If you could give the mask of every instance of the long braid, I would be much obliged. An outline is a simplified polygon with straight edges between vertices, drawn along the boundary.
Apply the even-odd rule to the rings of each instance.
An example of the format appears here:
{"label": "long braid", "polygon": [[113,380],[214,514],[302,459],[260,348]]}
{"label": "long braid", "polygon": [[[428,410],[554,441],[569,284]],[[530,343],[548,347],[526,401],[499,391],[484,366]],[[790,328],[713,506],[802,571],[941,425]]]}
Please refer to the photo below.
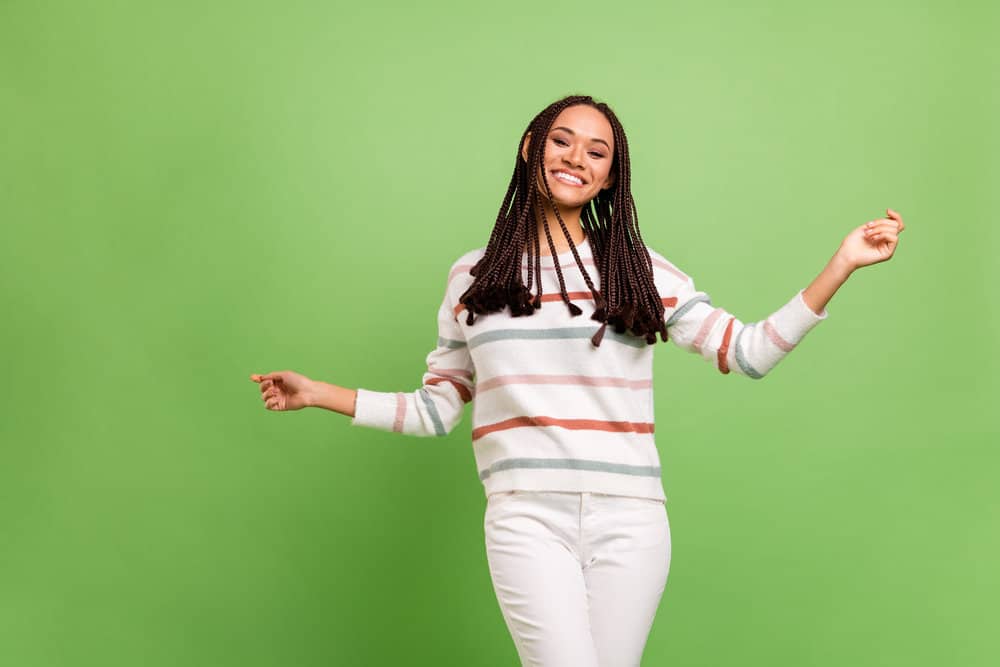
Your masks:
{"label": "long braid", "polygon": [[542,306],[543,285],[541,277],[540,242],[537,231],[530,236],[533,238],[533,246],[535,249],[535,258],[537,285],[537,290],[534,304],[536,308],[541,308]]}
{"label": "long braid", "polygon": [[572,315],[575,316],[582,314],[582,310],[570,301],[565,285],[565,281],[562,272],[559,259],[557,255],[551,235],[547,217],[544,211],[544,205],[540,194],[537,194],[537,201],[543,217],[543,225],[548,245],[560,287],[562,299],[567,305]]}
{"label": "long braid", "polygon": [[[469,272],[476,278],[459,299],[468,311],[466,323],[472,326],[476,315],[499,311],[508,306],[512,316],[529,315],[542,306],[541,243],[537,227],[539,218],[552,256],[563,301],[573,316],[581,314],[581,309],[570,300],[552,238],[542,188],[552,202],[553,197],[543,164],[546,138],[555,118],[567,107],[583,104],[599,109],[611,124],[615,146],[612,167],[616,183],[582,207],[580,222],[593,250],[601,286],[596,287],[584,265],[556,204],[551,206],[583,277],[594,298],[595,310],[591,318],[602,323],[592,339],[593,346],[599,346],[608,323],[620,334],[629,330],[653,345],[658,331],[663,341],[667,340],[663,306],[653,279],[651,258],[639,231],[637,211],[631,193],[630,163],[627,140],[623,128],[610,107],[589,97],[576,95],[558,100],[537,114],[520,138],[514,170],[484,254]],[[527,160],[521,159],[521,149],[530,132],[531,139]],[[522,263],[526,247],[528,279],[525,286]],[[538,185],[535,174],[541,174],[542,189]],[[537,285],[536,295],[531,295],[531,288]]]}
{"label": "long braid", "polygon": [[[597,310],[593,319],[604,320],[605,302],[603,297],[595,287],[589,275],[584,266],[569,232],[558,210],[558,206],[553,205],[552,209],[557,219],[583,277],[595,300]],[[568,305],[571,312],[574,316],[580,314],[580,309],[570,302],[566,289],[557,257],[555,263],[564,301]],[[542,211],[546,234],[549,238],[549,244],[554,258],[555,253],[549,233],[548,222],[541,200],[539,199],[540,207]],[[553,197],[544,169],[542,175],[544,185],[550,197],[550,202]]]}

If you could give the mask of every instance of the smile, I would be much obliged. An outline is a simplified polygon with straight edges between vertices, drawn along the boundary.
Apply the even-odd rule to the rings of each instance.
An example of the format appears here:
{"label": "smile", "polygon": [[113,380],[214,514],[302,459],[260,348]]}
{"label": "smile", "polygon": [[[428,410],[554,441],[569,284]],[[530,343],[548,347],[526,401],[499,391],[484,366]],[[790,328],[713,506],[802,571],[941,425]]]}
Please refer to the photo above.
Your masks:
{"label": "smile", "polygon": [[563,171],[552,171],[555,178],[564,183],[578,187],[582,187],[584,181],[578,177]]}

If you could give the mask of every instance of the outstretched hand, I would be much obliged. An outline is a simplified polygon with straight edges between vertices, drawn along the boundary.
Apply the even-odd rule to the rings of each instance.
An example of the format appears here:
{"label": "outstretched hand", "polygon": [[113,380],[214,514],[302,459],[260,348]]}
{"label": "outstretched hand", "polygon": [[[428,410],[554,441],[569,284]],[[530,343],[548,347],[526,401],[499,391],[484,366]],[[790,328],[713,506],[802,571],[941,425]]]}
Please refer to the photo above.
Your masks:
{"label": "outstretched hand", "polygon": [[893,256],[898,243],[898,235],[906,228],[899,213],[891,209],[886,209],[889,217],[874,220],[852,230],[844,240],[837,252],[846,262],[848,266],[854,269],[888,260]]}
{"label": "outstretched hand", "polygon": [[297,410],[311,405],[312,391],[315,382],[307,377],[293,371],[280,371],[266,374],[251,374],[250,379],[260,384],[261,397],[267,409],[279,411]]}

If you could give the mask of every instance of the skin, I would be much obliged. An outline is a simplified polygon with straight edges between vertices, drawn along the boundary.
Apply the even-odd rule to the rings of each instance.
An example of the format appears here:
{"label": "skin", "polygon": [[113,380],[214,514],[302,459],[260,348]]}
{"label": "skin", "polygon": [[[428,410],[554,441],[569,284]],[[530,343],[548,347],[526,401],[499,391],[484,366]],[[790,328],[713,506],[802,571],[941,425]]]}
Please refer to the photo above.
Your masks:
{"label": "skin", "polygon": [[[584,237],[580,216],[584,204],[602,189],[614,186],[614,175],[610,171],[614,147],[611,125],[600,111],[584,104],[566,109],[558,115],[548,135],[543,165],[553,197],[547,201],[550,231],[557,253],[570,248],[551,209],[557,207],[575,245],[581,243]],[[835,293],[858,268],[883,262],[892,258],[898,244],[898,236],[905,228],[902,217],[892,209],[886,209],[887,217],[870,221],[850,231],[821,272],[803,291],[803,300],[814,313],[821,313]],[[289,411],[309,407],[320,407],[352,417],[355,415],[356,390],[312,379],[293,371],[286,370],[262,374],[251,374],[250,379],[258,384],[266,410]],[[554,175],[560,169],[581,177],[585,184],[578,186],[562,183]],[[550,254],[540,215],[536,215],[542,255]],[[531,137],[529,133],[520,154],[526,160]],[[546,192],[539,173],[539,190]]]}

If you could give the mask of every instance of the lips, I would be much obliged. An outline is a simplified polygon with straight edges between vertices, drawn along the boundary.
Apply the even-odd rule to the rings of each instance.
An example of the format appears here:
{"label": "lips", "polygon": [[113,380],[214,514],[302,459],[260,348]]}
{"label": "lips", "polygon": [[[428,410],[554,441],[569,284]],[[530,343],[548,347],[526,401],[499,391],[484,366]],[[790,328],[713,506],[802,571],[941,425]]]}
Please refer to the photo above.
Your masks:
{"label": "lips", "polygon": [[574,187],[582,187],[585,183],[582,178],[574,174],[572,174],[563,170],[552,170],[553,177],[561,183]]}

